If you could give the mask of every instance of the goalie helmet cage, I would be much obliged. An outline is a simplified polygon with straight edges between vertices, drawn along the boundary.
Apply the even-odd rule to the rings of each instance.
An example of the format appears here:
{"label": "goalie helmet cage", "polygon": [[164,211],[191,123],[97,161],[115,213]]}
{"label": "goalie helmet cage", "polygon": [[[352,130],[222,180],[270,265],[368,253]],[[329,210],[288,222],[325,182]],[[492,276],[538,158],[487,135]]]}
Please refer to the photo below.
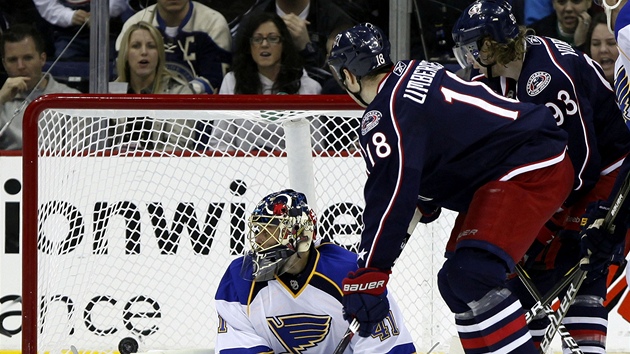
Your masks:
{"label": "goalie helmet cage", "polygon": [[[305,192],[318,217],[318,234],[320,242],[333,242],[355,251],[361,236],[365,166],[358,149],[357,135],[363,110],[347,96],[309,96],[287,95],[244,96],[234,95],[77,95],[59,94],[40,97],[27,107],[24,118],[23,183],[23,266],[22,352],[26,354],[70,352],[117,352],[122,340],[133,337],[141,353],[151,350],[195,350],[213,348],[215,331],[222,330],[213,306],[214,292],[230,262],[249,248],[245,241],[247,215],[264,195],[288,187]],[[405,324],[411,331],[418,349],[446,352],[455,333],[450,312],[442,301],[435,282],[454,215],[447,212],[435,223],[418,226],[396,265],[390,285],[406,317]]]}

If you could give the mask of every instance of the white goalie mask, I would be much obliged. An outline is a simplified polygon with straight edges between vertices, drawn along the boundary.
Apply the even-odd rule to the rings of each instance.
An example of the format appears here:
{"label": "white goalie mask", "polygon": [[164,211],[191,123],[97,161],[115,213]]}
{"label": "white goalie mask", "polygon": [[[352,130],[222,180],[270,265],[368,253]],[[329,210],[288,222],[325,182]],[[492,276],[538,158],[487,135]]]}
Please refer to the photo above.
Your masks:
{"label": "white goalie mask", "polygon": [[316,236],[316,219],[313,211],[309,208],[305,195],[290,189],[273,193],[262,199],[254,209],[248,223],[248,238],[251,248],[245,257],[240,275],[247,280],[264,281],[270,280],[286,271],[290,267],[289,259],[300,257],[300,253],[308,251]]}

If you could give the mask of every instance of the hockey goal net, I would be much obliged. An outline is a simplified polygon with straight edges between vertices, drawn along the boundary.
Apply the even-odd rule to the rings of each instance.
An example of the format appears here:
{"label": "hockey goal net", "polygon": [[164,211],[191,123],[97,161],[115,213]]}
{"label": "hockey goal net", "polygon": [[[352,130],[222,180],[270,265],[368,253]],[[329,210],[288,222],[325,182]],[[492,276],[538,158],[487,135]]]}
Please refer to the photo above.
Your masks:
{"label": "hockey goal net", "polygon": [[[318,217],[318,233],[321,239],[355,250],[361,234],[365,167],[357,147],[356,136],[362,110],[346,96],[218,96],[52,95],[35,100],[27,109],[24,120],[23,353],[96,352],[118,352],[122,339],[131,338],[139,345],[136,351],[212,349],[218,320],[213,305],[215,290],[229,262],[247,250],[245,238],[247,216],[257,201],[270,192],[290,187],[305,192]],[[445,352],[453,335],[452,316],[440,298],[435,282],[453,215],[446,213],[436,223],[418,226],[395,268],[391,286],[402,309],[419,351]]]}

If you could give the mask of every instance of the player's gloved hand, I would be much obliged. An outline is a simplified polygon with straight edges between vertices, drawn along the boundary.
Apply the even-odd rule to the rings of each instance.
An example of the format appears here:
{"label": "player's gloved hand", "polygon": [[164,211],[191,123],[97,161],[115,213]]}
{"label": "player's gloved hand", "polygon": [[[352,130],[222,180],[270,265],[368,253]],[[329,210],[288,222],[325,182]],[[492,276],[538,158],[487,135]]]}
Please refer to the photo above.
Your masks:
{"label": "player's gloved hand", "polygon": [[196,78],[190,81],[189,84],[193,92],[193,93],[198,94],[213,94],[214,92],[212,86],[208,80],[202,77],[196,77]]}
{"label": "player's gloved hand", "polygon": [[380,322],[388,315],[390,306],[386,294],[386,287],[391,271],[385,271],[374,268],[361,268],[356,271],[349,273],[342,283],[342,290],[344,295],[342,301],[344,309],[344,319],[350,321],[355,317],[360,324],[359,331],[359,335],[363,337],[368,337],[372,332],[374,326]]}
{"label": "player's gloved hand", "polygon": [[550,246],[549,245],[555,237],[558,231],[563,228],[557,224],[553,218],[547,222],[539,232],[536,238],[532,244],[526,252],[523,258],[522,265],[524,269],[531,269],[537,261],[538,257],[546,247]]}
{"label": "player's gloved hand", "polygon": [[441,213],[441,207],[428,204],[421,202],[417,202],[417,208],[421,213],[422,215],[419,222],[426,224],[430,223],[434,221],[438,218]]}
{"label": "player's gloved hand", "polygon": [[589,272],[589,279],[597,275],[606,274],[606,271],[612,260],[614,254],[621,246],[626,234],[627,228],[624,223],[615,223],[614,232],[610,233],[604,229],[603,225],[604,219],[610,208],[604,201],[598,201],[589,205],[585,214],[582,219],[582,224],[584,227],[581,232],[581,241],[580,245],[582,257],[589,256],[589,262],[580,266]]}

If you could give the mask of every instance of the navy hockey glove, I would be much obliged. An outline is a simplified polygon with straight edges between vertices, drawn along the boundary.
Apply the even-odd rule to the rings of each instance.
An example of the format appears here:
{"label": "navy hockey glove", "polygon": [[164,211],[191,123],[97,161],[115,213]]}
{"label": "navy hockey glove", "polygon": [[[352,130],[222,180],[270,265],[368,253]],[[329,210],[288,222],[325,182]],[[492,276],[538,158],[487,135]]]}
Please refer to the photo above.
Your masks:
{"label": "navy hockey glove", "polygon": [[[527,270],[531,269],[539,260],[538,257],[550,244],[562,227],[557,224],[554,219],[552,219],[547,221],[543,227],[539,232],[536,238],[525,254],[522,261],[523,268]],[[544,263],[544,259],[539,262]]]}
{"label": "navy hockey glove", "polygon": [[422,216],[419,221],[420,223],[428,224],[436,220],[440,216],[441,212],[441,207],[418,201],[417,204],[417,209],[421,212]]}
{"label": "navy hockey glove", "polygon": [[586,213],[582,219],[582,223],[585,227],[581,232],[581,256],[589,256],[589,263],[582,265],[582,269],[589,271],[589,278],[593,278],[599,275],[605,275],[615,253],[618,252],[625,238],[627,228],[625,224],[621,223],[615,223],[614,232],[610,233],[603,228],[603,221],[610,207],[602,201],[589,204]]}
{"label": "navy hockey glove", "polygon": [[390,306],[387,298],[386,287],[391,271],[384,271],[374,268],[361,268],[354,272],[350,272],[342,282],[344,319],[350,321],[355,317],[360,324],[359,331],[359,335],[363,337],[367,337],[371,335],[374,326],[383,320],[388,315]]}

